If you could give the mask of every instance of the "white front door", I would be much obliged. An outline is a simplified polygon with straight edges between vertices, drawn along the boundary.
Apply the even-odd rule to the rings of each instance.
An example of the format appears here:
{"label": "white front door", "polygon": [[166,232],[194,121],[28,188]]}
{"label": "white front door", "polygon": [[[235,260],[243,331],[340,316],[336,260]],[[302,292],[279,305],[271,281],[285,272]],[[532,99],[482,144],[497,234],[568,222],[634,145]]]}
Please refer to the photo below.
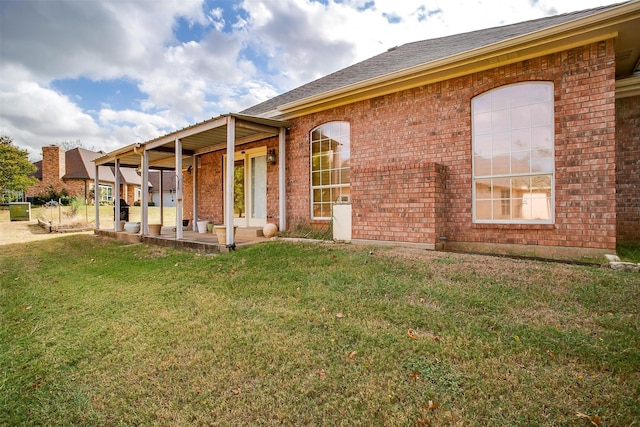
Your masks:
{"label": "white front door", "polygon": [[242,227],[260,227],[266,225],[267,207],[266,199],[267,193],[267,172],[266,151],[265,147],[255,149],[247,150],[235,153],[234,160],[234,225]]}

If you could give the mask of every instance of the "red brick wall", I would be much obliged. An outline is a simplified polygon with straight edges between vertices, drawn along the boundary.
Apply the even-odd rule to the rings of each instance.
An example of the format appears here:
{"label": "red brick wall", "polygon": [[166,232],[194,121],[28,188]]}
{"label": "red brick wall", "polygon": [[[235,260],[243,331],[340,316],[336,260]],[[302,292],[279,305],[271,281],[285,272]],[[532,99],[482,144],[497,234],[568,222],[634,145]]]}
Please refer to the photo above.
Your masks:
{"label": "red brick wall", "polygon": [[616,100],[616,130],[617,148],[616,153],[617,203],[617,237],[619,241],[640,241],[640,95]]}
{"label": "red brick wall", "polygon": [[[198,200],[199,208],[198,215],[200,219],[205,219],[218,224],[224,223],[223,157],[226,153],[226,149],[199,156],[199,165],[197,169],[198,177]],[[278,165],[267,164],[267,222],[278,223],[279,206],[278,201]],[[185,219],[191,219],[193,215],[193,188],[191,176],[185,173],[185,180],[183,186],[184,202],[183,215]],[[278,137],[241,145],[236,147],[236,152],[266,146],[267,150],[278,149]]]}
{"label": "red brick wall", "polygon": [[[289,223],[310,222],[309,177],[309,132],[318,125],[335,120],[345,120],[351,123],[352,201],[355,207],[365,205],[357,196],[365,194],[370,174],[357,172],[379,165],[419,162],[436,162],[448,169],[446,184],[446,223],[437,225],[450,241],[537,245],[602,249],[616,249],[615,150],[615,69],[613,41],[609,40],[525,61],[336,108],[294,119],[287,140],[287,208]],[[555,92],[555,225],[510,225],[472,224],[471,132],[470,105],[472,97],[503,85],[534,80],[554,82]],[[353,229],[359,238],[411,241],[413,229],[408,226],[379,238],[380,219],[360,215],[354,208]],[[397,206],[396,218],[403,213],[405,207]],[[379,195],[384,200],[391,196],[388,191]]]}
{"label": "red brick wall", "polygon": [[42,180],[50,185],[54,186],[59,183],[61,178],[65,173],[65,150],[58,146],[46,146],[42,148],[43,153],[42,170]]}
{"label": "red brick wall", "polygon": [[64,189],[66,190],[69,196],[76,197],[89,197],[89,187],[90,183],[80,179],[74,179],[62,180],[61,178],[65,173],[66,167],[65,150],[58,146],[46,146],[42,148],[43,153],[42,168],[42,179],[27,189],[25,193],[29,197],[37,196],[48,192],[49,188],[53,188],[57,193]]}
{"label": "red brick wall", "polygon": [[401,161],[384,164],[351,168],[352,176],[358,176],[358,184],[351,193],[353,214],[352,235],[353,239],[369,239],[436,244],[441,236],[444,219],[445,180],[446,168],[441,165],[424,161]]}

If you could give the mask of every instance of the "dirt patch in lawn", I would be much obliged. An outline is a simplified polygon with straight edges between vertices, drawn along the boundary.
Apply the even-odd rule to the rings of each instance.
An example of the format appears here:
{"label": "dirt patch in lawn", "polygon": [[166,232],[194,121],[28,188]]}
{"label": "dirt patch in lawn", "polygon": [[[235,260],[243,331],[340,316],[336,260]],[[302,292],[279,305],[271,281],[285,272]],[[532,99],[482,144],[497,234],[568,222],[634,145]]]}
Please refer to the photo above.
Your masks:
{"label": "dirt patch in lawn", "polygon": [[[67,232],[65,233],[50,232],[39,226],[37,221],[18,221],[8,222],[0,221],[0,245],[5,245],[19,243],[28,243],[26,242],[45,240],[60,237],[71,234],[93,234],[93,231],[72,232],[72,233]],[[72,228],[70,224],[68,228]]]}

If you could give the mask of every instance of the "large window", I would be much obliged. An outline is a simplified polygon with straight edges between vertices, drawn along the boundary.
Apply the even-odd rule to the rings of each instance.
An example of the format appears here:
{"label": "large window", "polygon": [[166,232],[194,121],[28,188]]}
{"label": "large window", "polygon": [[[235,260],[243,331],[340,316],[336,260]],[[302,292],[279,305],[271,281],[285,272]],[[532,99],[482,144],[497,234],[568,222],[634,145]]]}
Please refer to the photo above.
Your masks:
{"label": "large window", "polygon": [[328,123],[320,126],[311,132],[311,196],[312,206],[311,216],[315,219],[327,219],[331,217],[333,204],[338,201],[349,201],[350,189],[350,123],[338,121]]}
{"label": "large window", "polygon": [[473,188],[473,212],[474,222],[501,223],[553,223],[554,177],[554,123],[553,84],[545,82],[532,82],[511,85],[499,88],[476,97],[472,101]]}

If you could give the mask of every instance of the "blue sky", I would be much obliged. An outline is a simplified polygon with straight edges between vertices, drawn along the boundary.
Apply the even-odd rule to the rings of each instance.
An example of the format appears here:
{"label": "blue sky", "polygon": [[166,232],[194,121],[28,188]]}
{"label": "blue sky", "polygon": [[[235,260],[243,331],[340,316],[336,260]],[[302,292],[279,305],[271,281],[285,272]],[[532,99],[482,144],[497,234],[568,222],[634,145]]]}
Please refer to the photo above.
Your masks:
{"label": "blue sky", "polygon": [[40,158],[42,145],[80,140],[85,147],[107,151],[135,142],[148,140],[163,134],[224,113],[237,112],[305,83],[405,43],[544,17],[619,2],[607,0],[205,0],[0,0],[0,134],[11,136],[17,145],[28,150],[32,159]]}

